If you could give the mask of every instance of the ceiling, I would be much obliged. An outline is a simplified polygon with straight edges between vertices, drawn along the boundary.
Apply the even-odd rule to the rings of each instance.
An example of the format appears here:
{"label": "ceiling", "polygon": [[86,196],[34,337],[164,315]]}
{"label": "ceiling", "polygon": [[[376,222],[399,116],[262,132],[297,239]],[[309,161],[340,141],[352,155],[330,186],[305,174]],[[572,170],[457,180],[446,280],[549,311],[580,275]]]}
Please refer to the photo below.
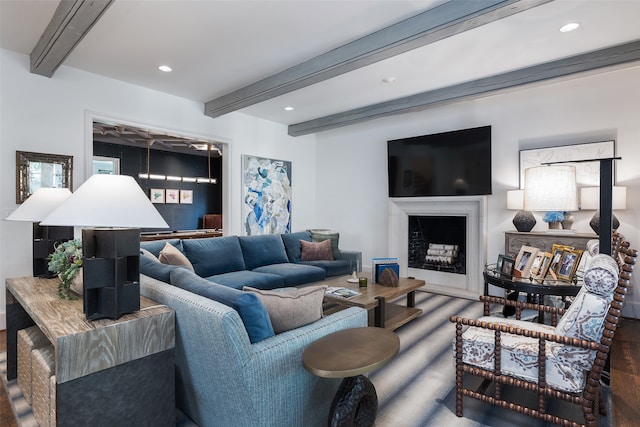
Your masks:
{"label": "ceiling", "polygon": [[[64,65],[205,103],[326,53],[415,15],[447,6],[443,0],[263,0],[249,1],[179,0],[153,1],[115,0],[65,60]],[[478,26],[471,20],[462,22],[451,35],[397,55],[384,59],[240,109],[244,113],[288,125],[292,125],[384,102],[444,88],[640,39],[640,0],[527,0],[510,2],[524,8],[527,2],[535,7]],[[57,1],[0,0],[0,47],[30,54],[56,10]],[[573,21],[582,24],[575,32],[560,33],[560,26]],[[157,67],[163,64],[172,66],[172,73],[162,73]],[[630,61],[622,66],[638,66],[638,61]],[[384,78],[394,78],[396,82],[384,83]],[[294,107],[294,111],[284,111],[285,105]]]}

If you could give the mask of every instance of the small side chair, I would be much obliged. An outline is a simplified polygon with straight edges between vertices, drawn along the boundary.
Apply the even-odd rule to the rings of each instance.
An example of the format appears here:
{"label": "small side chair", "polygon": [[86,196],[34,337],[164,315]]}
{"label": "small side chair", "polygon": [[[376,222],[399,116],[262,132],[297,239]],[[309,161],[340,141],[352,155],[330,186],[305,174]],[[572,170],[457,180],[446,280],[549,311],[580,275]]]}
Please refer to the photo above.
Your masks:
{"label": "small side chair", "polygon": [[[544,312],[551,313],[554,320],[561,314],[561,319],[556,326],[486,316],[476,320],[454,316],[449,320],[457,325],[454,343],[454,353],[456,369],[456,416],[463,417],[463,397],[470,397],[552,423],[568,426],[597,426],[600,414],[606,415],[600,392],[600,378],[619,319],[638,253],[617,235],[614,239],[615,243],[613,256],[601,254],[593,256],[585,269],[583,285],[572,304],[566,309],[542,306]],[[559,399],[582,406],[583,422],[547,413],[547,402],[551,399]],[[509,400],[502,393],[503,385],[521,388],[537,395],[537,405],[530,407]],[[489,296],[481,296],[487,313],[489,304],[496,303],[515,306],[519,311],[524,308],[539,310],[538,305]],[[483,384],[476,391],[463,386],[463,375],[472,375],[484,379]],[[487,393],[489,382],[494,382],[493,392]]]}

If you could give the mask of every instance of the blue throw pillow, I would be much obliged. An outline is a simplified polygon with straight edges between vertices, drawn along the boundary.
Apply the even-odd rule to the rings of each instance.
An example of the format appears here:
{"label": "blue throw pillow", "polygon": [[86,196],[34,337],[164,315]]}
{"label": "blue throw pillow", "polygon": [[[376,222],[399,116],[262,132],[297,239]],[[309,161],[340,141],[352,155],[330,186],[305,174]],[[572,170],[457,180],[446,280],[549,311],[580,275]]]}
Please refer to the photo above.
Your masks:
{"label": "blue throw pillow", "polygon": [[281,234],[282,239],[290,262],[297,263],[301,262],[301,245],[300,240],[311,242],[311,235],[309,231],[300,231],[302,232],[288,233]]}
{"label": "blue throw pillow", "polygon": [[186,255],[193,266],[195,271],[199,276],[204,277],[238,271],[245,270],[245,263],[239,241],[237,236],[183,240],[183,247]]}
{"label": "blue throw pillow", "polygon": [[226,286],[211,282],[198,276],[194,273],[184,268],[180,268],[171,272],[170,279],[172,285],[219,302],[232,308],[238,312],[244,324],[252,344],[275,335],[269,316],[263,304],[255,294],[234,289]]}
{"label": "blue throw pillow", "polygon": [[243,255],[246,269],[251,270],[262,266],[275,264],[288,263],[289,261],[283,242],[280,235],[255,235],[251,236],[240,236],[239,240]]}
{"label": "blue throw pillow", "polygon": [[157,260],[157,258],[153,258],[144,254],[141,252],[139,263],[140,263],[140,273],[153,278],[160,281],[168,283],[170,282],[170,274],[172,270],[179,269],[184,269],[184,267],[164,264]]}

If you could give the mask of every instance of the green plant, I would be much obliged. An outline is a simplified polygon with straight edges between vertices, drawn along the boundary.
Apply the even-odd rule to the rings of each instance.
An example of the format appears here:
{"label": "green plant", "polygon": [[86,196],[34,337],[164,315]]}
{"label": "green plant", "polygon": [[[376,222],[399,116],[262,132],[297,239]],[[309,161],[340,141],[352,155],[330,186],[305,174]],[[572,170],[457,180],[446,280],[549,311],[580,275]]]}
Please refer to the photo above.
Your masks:
{"label": "green plant", "polygon": [[75,239],[57,244],[53,253],[49,255],[48,270],[59,274],[60,281],[58,288],[58,295],[64,299],[76,299],[75,295],[70,292],[71,283],[81,267],[83,262],[82,251],[82,244],[80,239]]}

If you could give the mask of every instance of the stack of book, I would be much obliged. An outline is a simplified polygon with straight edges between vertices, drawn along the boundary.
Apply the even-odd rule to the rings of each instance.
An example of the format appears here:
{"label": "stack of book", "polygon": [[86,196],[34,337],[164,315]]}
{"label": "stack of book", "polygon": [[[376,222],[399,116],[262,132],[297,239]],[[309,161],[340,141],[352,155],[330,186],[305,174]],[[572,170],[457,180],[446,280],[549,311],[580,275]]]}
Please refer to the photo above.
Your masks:
{"label": "stack of book", "polygon": [[389,257],[385,258],[372,258],[372,283],[378,283],[378,279],[380,275],[384,269],[389,268],[393,270],[399,278],[399,269],[398,258]]}

